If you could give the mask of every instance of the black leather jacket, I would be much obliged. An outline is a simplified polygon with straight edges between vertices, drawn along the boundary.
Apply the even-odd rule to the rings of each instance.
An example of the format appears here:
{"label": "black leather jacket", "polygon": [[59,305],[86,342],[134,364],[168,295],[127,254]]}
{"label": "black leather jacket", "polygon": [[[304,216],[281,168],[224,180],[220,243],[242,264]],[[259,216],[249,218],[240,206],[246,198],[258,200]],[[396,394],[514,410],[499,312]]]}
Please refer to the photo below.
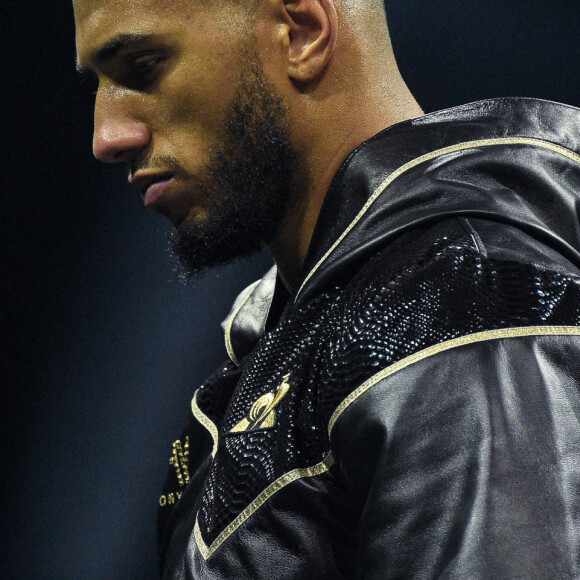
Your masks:
{"label": "black leather jacket", "polygon": [[185,430],[174,446],[168,478],[160,503],[160,559],[165,578],[242,579],[527,578],[580,578],[580,228],[577,205],[580,188],[580,112],[573,108],[539,100],[511,98],[480,102],[429,115],[388,128],[359,147],[340,169],[325,200],[307,258],[303,283],[295,296],[285,297],[272,272],[241,295],[225,325],[229,360],[195,394]]}

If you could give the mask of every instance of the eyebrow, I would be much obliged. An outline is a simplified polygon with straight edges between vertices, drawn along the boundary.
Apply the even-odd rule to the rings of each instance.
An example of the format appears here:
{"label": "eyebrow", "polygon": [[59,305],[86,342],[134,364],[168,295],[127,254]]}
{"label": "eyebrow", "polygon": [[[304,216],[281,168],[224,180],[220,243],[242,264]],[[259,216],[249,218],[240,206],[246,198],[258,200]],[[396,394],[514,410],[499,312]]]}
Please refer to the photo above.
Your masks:
{"label": "eyebrow", "polygon": [[[99,63],[103,64],[116,57],[118,53],[132,45],[148,41],[154,38],[155,34],[121,34],[111,40],[96,51],[94,60]],[[76,69],[83,78],[95,76],[90,68],[79,63],[77,56]]]}

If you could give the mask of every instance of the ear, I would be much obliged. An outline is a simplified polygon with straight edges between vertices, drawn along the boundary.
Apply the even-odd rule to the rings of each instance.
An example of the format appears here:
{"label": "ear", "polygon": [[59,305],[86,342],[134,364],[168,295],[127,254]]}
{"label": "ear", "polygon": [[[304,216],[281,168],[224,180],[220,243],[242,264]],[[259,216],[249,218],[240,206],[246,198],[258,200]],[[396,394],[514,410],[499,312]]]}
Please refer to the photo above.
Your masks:
{"label": "ear", "polygon": [[322,72],[329,61],[335,49],[338,23],[338,18],[334,0],[283,0],[289,38],[288,53],[288,74],[296,82],[304,83],[316,79]]}

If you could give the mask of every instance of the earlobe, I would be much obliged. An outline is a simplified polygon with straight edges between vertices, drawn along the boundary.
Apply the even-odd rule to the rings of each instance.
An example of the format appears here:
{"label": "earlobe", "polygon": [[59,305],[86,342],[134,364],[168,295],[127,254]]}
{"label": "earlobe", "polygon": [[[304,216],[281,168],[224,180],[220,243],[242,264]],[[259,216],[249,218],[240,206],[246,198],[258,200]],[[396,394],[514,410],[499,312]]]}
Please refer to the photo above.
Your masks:
{"label": "earlobe", "polygon": [[284,6],[289,26],[288,65],[288,73],[292,80],[302,83],[313,81],[321,74],[329,61],[335,49],[338,18],[334,0],[284,0]]}

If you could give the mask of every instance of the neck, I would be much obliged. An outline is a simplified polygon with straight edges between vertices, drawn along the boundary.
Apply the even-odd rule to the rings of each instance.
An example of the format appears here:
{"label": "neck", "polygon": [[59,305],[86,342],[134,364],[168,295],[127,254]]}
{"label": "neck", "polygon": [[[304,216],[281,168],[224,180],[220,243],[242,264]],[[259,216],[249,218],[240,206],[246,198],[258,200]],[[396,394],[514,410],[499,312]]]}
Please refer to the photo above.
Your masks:
{"label": "neck", "polygon": [[269,245],[277,265],[280,277],[290,292],[295,291],[303,276],[303,265],[323,201],[335,175],[350,153],[363,142],[387,127],[404,120],[422,115],[422,111],[402,80],[398,84],[392,83],[393,74],[386,89],[374,80],[366,90],[352,91],[346,94],[338,92],[321,102],[312,100],[300,108],[300,119],[289,119],[297,129],[294,134],[301,135],[302,139],[295,139],[304,160],[304,166],[308,179],[304,199],[288,215],[274,240]]}

